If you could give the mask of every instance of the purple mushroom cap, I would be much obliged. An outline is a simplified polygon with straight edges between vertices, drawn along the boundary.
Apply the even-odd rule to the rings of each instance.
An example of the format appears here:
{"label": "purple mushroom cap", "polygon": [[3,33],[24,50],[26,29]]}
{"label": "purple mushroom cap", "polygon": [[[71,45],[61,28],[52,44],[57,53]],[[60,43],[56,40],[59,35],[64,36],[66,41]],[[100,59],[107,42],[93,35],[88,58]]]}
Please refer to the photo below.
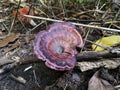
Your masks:
{"label": "purple mushroom cap", "polygon": [[51,25],[50,26],[48,30],[40,31],[37,35],[35,39],[33,44],[34,46],[34,51],[37,57],[41,60],[45,61],[46,66],[47,66],[52,69],[63,71],[66,70],[70,70],[74,68],[76,61],[76,57],[75,57],[77,53],[76,48],[76,47],[80,47],[83,46],[83,41],[81,36],[76,29],[75,26],[68,22],[63,22],[59,23],[55,23]]}

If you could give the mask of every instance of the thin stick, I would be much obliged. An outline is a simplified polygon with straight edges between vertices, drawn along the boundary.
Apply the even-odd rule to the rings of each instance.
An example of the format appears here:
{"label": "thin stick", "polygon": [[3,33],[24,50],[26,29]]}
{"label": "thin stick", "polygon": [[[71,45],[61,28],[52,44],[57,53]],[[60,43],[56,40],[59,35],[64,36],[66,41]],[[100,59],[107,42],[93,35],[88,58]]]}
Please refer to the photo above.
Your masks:
{"label": "thin stick", "polygon": [[[103,30],[116,32],[120,32],[120,30],[116,29],[108,28],[96,26],[83,24],[72,22],[71,23],[78,26],[82,26],[92,28],[99,29]],[[50,18],[40,17],[28,15],[23,15],[26,17],[37,19],[45,20],[50,21],[59,22],[63,22],[65,21],[52,19]]]}
{"label": "thin stick", "polygon": [[104,45],[96,44],[96,43],[89,40],[84,40],[91,43],[95,45],[105,49],[106,50],[111,50],[112,48],[113,47],[109,47]]}
{"label": "thin stick", "polygon": [[18,10],[20,6],[21,2],[21,0],[19,0],[17,10],[16,14],[13,20],[8,34],[10,34],[13,28],[13,26],[17,17],[19,11]]}

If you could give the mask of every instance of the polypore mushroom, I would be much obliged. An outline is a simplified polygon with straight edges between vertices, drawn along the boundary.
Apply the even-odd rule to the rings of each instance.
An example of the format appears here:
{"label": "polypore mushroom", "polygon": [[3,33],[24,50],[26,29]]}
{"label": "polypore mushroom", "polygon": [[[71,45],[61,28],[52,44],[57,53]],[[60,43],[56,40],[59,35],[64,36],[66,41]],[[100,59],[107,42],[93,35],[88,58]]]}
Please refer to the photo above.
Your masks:
{"label": "polypore mushroom", "polygon": [[83,41],[81,36],[77,30],[76,30],[75,26],[68,22],[62,22],[60,23],[56,23],[52,24],[48,30],[40,31],[37,35],[34,41],[34,51],[37,57],[41,60],[45,61],[46,66],[47,66],[52,69],[64,71],[65,70],[70,70],[74,68],[76,61],[76,53],[77,55],[76,47],[80,47],[83,46]]}

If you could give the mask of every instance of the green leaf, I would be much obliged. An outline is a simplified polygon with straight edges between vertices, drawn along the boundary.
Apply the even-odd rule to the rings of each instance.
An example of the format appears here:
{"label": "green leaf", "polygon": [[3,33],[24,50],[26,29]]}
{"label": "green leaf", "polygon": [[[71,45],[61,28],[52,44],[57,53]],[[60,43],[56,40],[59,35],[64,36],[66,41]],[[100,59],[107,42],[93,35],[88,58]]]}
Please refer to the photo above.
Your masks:
{"label": "green leaf", "polygon": [[77,0],[77,2],[81,3],[85,0]]}

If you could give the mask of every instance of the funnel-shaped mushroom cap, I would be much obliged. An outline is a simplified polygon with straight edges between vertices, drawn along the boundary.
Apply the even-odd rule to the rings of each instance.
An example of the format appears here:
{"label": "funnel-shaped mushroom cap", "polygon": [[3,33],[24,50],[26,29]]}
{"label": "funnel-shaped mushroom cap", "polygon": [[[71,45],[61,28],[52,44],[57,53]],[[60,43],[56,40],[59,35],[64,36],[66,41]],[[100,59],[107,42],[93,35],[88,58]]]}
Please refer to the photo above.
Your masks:
{"label": "funnel-shaped mushroom cap", "polygon": [[74,68],[76,62],[76,58],[75,57],[77,53],[76,48],[76,47],[80,47],[83,46],[83,41],[81,36],[75,28],[75,26],[70,23],[64,22],[60,23],[56,23],[52,24],[48,30],[40,31],[37,35],[34,41],[34,51],[38,58],[44,61],[45,61],[45,63],[48,67],[52,69],[64,71],[65,70],[70,70]]}

